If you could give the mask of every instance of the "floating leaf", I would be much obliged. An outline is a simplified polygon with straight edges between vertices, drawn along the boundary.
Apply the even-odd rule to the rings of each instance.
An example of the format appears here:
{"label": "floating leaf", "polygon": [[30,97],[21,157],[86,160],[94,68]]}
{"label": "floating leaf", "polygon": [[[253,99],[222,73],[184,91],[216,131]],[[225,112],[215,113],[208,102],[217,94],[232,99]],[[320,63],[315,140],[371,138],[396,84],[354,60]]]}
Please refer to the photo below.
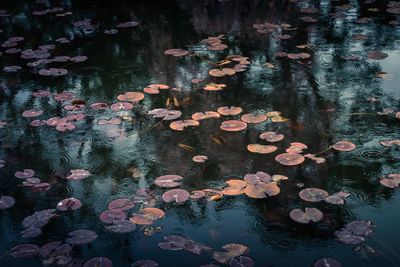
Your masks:
{"label": "floating leaf", "polygon": [[43,110],[32,109],[30,110],[24,111],[22,114],[22,116],[28,118],[35,117],[39,116],[43,114]]}
{"label": "floating leaf", "polygon": [[305,188],[299,192],[299,197],[305,201],[312,202],[319,202],[325,200],[329,195],[327,191],[317,188]]}
{"label": "floating leaf", "polygon": [[161,92],[158,90],[165,90],[171,88],[167,85],[163,84],[151,84],[144,88],[144,92],[148,94],[158,94]]}
{"label": "floating leaf", "polygon": [[0,209],[7,209],[12,207],[15,203],[15,199],[13,197],[9,196],[1,196],[0,199]]}
{"label": "floating leaf", "polygon": [[62,211],[73,210],[79,209],[82,205],[81,201],[79,199],[73,198],[69,198],[59,201],[56,207],[57,209]]}
{"label": "floating leaf", "polygon": [[21,244],[11,248],[10,253],[11,256],[15,258],[28,258],[37,255],[39,248],[37,245],[33,244]]}
{"label": "floating leaf", "polygon": [[143,99],[144,99],[144,94],[139,92],[128,92],[118,95],[117,99],[120,101],[125,102],[129,102],[136,103]]}
{"label": "floating leaf", "polygon": [[238,257],[248,252],[249,250],[247,246],[239,244],[231,243],[232,244],[227,244],[221,247],[228,252],[214,252],[213,257],[213,259],[219,262],[224,264],[226,263],[233,258]]}
{"label": "floating leaf", "polygon": [[268,118],[267,116],[263,114],[258,114],[248,113],[241,116],[241,120],[247,123],[252,124],[256,124],[261,123],[267,120]]}
{"label": "floating leaf", "polygon": [[208,157],[204,155],[197,155],[192,158],[193,161],[198,163],[202,163],[208,160]]}
{"label": "floating leaf", "polygon": [[17,178],[22,179],[27,179],[33,177],[35,175],[35,171],[31,169],[24,169],[23,171],[19,171],[15,172],[14,176]]}
{"label": "floating leaf", "polygon": [[189,199],[190,195],[186,190],[180,189],[173,189],[166,192],[162,195],[162,198],[165,202],[169,203],[170,202],[182,203]]}
{"label": "floating leaf", "polygon": [[308,146],[302,143],[298,142],[292,142],[291,144],[290,142],[290,147],[287,149],[286,150],[287,153],[297,153],[299,154],[303,152],[303,150],[308,148]]}
{"label": "floating leaf", "polygon": [[315,208],[305,208],[305,212],[304,212],[300,209],[294,209],[289,213],[290,218],[296,222],[304,224],[308,224],[310,222],[317,222],[323,219],[323,213],[319,210]]}
{"label": "floating leaf", "polygon": [[123,211],[128,210],[134,207],[134,203],[132,200],[124,198],[119,198],[121,199],[116,199],[112,201],[108,204],[108,209],[111,210],[119,210]]}
{"label": "floating leaf", "polygon": [[342,264],[337,260],[332,258],[328,258],[329,257],[325,258],[321,258],[317,260],[314,264],[314,267],[342,267]]}
{"label": "floating leaf", "polygon": [[175,57],[180,57],[185,56],[189,54],[189,51],[181,49],[169,49],[164,52],[165,55],[171,55]]}
{"label": "floating leaf", "polygon": [[183,131],[185,128],[190,127],[195,127],[200,125],[199,121],[188,119],[186,120],[180,120],[172,122],[169,126],[172,129],[178,131]]}
{"label": "floating leaf", "polygon": [[137,214],[133,214],[133,215],[130,219],[130,221],[136,224],[143,225],[147,225],[152,224],[155,220],[163,218],[165,214],[164,211],[161,210],[157,208],[144,208],[138,211],[140,212]]}
{"label": "floating leaf", "polygon": [[204,112],[197,112],[192,115],[192,119],[195,120],[199,121],[201,120],[215,118],[219,118],[220,116],[221,115],[217,112],[213,111],[206,111]]}
{"label": "floating leaf", "polygon": [[157,186],[166,188],[175,187],[180,185],[180,183],[179,181],[183,180],[183,177],[178,175],[164,175],[156,178],[154,182]]}
{"label": "floating leaf", "polygon": [[341,191],[336,193],[335,193],[325,198],[324,201],[331,204],[338,205],[343,205],[345,203],[345,199],[352,194],[349,194],[351,193]]}
{"label": "floating leaf", "polygon": [[153,109],[147,113],[153,116],[153,118],[163,118],[163,120],[174,120],[178,118],[182,115],[182,112],[178,110],[170,110],[162,108],[158,108],[160,109]]}
{"label": "floating leaf", "polygon": [[115,220],[117,221],[113,221],[113,224],[109,226],[106,227],[106,229],[114,233],[118,233],[123,234],[131,232],[135,230],[136,229],[136,225],[132,222],[128,220]]}
{"label": "floating leaf", "polygon": [[398,188],[400,184],[400,174],[390,174],[386,177],[388,178],[381,178],[380,181],[381,184],[389,188]]}
{"label": "floating leaf", "polygon": [[205,197],[206,195],[203,191],[197,190],[195,190],[191,192],[190,198],[193,199],[197,200]]}
{"label": "floating leaf", "polygon": [[223,68],[221,69],[213,69],[209,71],[209,75],[214,77],[218,77],[229,76],[233,75],[237,72],[234,69],[230,68]]}
{"label": "floating leaf", "polygon": [[102,222],[107,224],[111,224],[115,222],[113,221],[117,221],[126,219],[126,215],[122,210],[114,209],[112,210],[107,210],[102,212],[99,217]]}
{"label": "floating leaf", "polygon": [[293,166],[298,165],[304,162],[305,158],[302,155],[294,153],[283,153],[276,156],[275,159],[277,161],[281,164],[287,166]]}
{"label": "floating leaf", "polygon": [[222,115],[225,116],[230,116],[237,115],[243,112],[242,108],[233,106],[229,107],[225,106],[217,109],[217,112]]}
{"label": "floating leaf", "polygon": [[272,142],[276,142],[280,141],[284,139],[284,135],[283,134],[279,134],[275,132],[265,132],[261,134],[260,137],[262,139],[272,143]]}
{"label": "floating leaf", "polygon": [[370,221],[364,220],[360,220],[358,221],[353,221],[345,225],[341,230],[335,231],[335,234],[340,242],[347,244],[356,245],[361,243],[365,241],[365,237],[371,234],[372,232],[371,228],[373,227],[372,222]]}
{"label": "floating leaf", "polygon": [[375,51],[370,51],[367,53],[367,57],[370,59],[377,60],[381,60],[386,58],[387,56],[388,58],[388,54],[384,53],[380,51],[374,50]]}
{"label": "floating leaf", "polygon": [[357,146],[348,141],[343,140],[338,142],[333,145],[332,144],[332,148],[338,151],[342,151],[346,152],[354,150],[356,147]]}
{"label": "floating leaf", "polygon": [[97,122],[98,125],[118,125],[122,123],[121,119],[117,117],[113,117],[115,118],[105,119],[99,119]]}
{"label": "floating leaf", "polygon": [[224,131],[234,132],[239,131],[241,131],[247,128],[247,124],[245,122],[237,120],[229,120],[222,122],[222,124],[220,125],[220,129]]}
{"label": "floating leaf", "polygon": [[70,175],[66,177],[66,179],[71,180],[81,180],[86,178],[90,176],[91,175],[89,171],[82,169],[72,169],[74,170],[70,170]]}
{"label": "floating leaf", "polygon": [[254,260],[249,257],[245,256],[239,256],[234,258],[229,261],[229,266],[232,267],[254,267],[255,265]]}
{"label": "floating leaf", "polygon": [[278,148],[278,147],[270,145],[253,144],[249,144],[248,146],[247,144],[247,150],[253,153],[264,154],[269,154],[275,152]]}
{"label": "floating leaf", "polygon": [[118,102],[116,103],[115,103],[110,106],[111,110],[115,111],[126,110],[130,110],[134,107],[133,106],[131,103],[127,102]]}
{"label": "floating leaf", "polygon": [[208,83],[210,84],[206,84],[203,89],[207,91],[219,91],[223,90],[226,86],[226,84],[222,84]]}

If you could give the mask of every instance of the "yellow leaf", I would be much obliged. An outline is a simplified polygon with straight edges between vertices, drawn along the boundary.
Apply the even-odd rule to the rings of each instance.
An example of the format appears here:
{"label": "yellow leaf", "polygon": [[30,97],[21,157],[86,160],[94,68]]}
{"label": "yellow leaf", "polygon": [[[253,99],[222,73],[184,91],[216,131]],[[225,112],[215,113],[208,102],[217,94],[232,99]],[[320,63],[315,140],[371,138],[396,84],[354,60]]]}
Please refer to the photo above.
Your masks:
{"label": "yellow leaf", "polygon": [[178,146],[181,148],[186,150],[190,152],[194,152],[195,150],[196,149],[188,145],[179,143]]}
{"label": "yellow leaf", "polygon": [[179,102],[176,97],[173,98],[174,104],[177,108],[178,107],[180,106]]}

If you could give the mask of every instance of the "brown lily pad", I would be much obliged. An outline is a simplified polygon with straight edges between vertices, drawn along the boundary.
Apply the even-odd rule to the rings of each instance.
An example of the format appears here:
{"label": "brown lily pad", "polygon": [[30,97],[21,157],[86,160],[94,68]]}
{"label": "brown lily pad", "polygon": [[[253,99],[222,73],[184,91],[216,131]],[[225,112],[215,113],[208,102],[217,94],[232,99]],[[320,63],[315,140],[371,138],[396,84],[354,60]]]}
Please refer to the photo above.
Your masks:
{"label": "brown lily pad", "polygon": [[278,147],[271,145],[252,144],[251,144],[250,143],[247,147],[247,150],[253,153],[264,154],[269,154],[275,152],[278,148]]}
{"label": "brown lily pad", "polygon": [[241,120],[247,123],[252,124],[256,124],[261,123],[267,120],[269,118],[266,115],[262,114],[261,114],[248,113],[241,116]]}
{"label": "brown lily pad", "polygon": [[302,155],[294,153],[283,153],[276,156],[275,159],[277,161],[281,164],[287,166],[293,166],[298,165],[304,162],[305,158]]}
{"label": "brown lily pad", "polygon": [[299,197],[303,200],[309,202],[319,202],[324,200],[330,195],[325,190],[317,188],[305,188],[299,192]]}
{"label": "brown lily pad", "polygon": [[245,122],[238,120],[229,120],[222,122],[222,124],[220,125],[220,129],[224,131],[234,132],[239,131],[241,131],[247,128],[247,124]]}
{"label": "brown lily pad", "polygon": [[319,210],[315,208],[305,208],[305,212],[302,211],[304,210],[298,209],[293,209],[290,213],[289,215],[292,220],[296,222],[304,224],[308,224],[310,222],[317,222],[323,219],[323,213]]}

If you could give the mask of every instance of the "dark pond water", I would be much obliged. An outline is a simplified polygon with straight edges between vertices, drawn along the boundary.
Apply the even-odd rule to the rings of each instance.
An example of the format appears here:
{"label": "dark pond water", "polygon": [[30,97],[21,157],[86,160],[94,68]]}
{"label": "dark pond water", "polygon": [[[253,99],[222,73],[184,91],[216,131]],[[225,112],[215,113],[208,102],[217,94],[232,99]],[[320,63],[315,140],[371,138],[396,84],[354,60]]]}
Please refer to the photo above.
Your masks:
{"label": "dark pond water", "polygon": [[[144,259],[156,260],[160,266],[200,266],[208,264],[235,266],[235,260],[218,263],[218,253],[225,244],[237,243],[248,247],[245,256],[254,260],[256,266],[313,266],[317,259],[327,257],[336,259],[346,266],[400,266],[400,195],[395,188],[400,184],[400,177],[382,178],[400,172],[400,96],[399,4],[386,1],[263,1],[259,0],[203,1],[125,1],[121,0],[107,1],[22,1],[1,0],[0,5],[1,52],[0,97],[0,195],[13,197],[16,205],[0,211],[0,266],[79,266],[92,257],[108,257],[115,266],[130,266],[133,262]],[[153,181],[160,176],[170,174],[183,176],[177,187],[188,191],[208,189],[221,190],[227,186],[226,181],[260,171],[289,177],[276,183],[266,175],[268,181],[242,182],[242,188],[235,188],[236,196],[223,195],[218,191],[206,191],[206,197],[196,200],[190,198],[181,204],[165,203],[161,196],[170,189],[157,186]],[[174,120],[190,119],[195,112],[214,111],[223,106],[235,106],[244,109],[241,114],[201,120],[199,126],[177,131],[170,128],[171,121],[154,118],[147,112],[159,108],[182,111],[182,116]],[[66,242],[69,232],[86,228],[97,233],[97,240],[43,257],[37,254],[27,258],[27,248],[10,254],[10,249],[20,244],[35,244],[39,247],[51,241]],[[109,202],[119,198],[129,198],[136,204],[123,212],[137,224],[134,231],[123,234],[114,233],[98,218],[107,208]],[[101,102],[111,105],[118,102],[118,95],[128,92],[141,92],[151,84],[166,84],[175,90],[160,90],[159,94],[147,94],[130,109],[120,111],[92,109],[91,104]],[[55,211],[56,217],[47,220],[40,216],[24,224],[33,225],[23,238],[23,219],[39,211],[56,208],[58,202],[71,196],[82,201],[82,208],[70,211]],[[268,114],[269,119],[236,132],[223,131],[219,127],[224,120],[240,120],[242,114],[263,114],[276,110],[282,115]],[[338,192],[350,193],[341,205],[303,200],[298,193],[305,188],[320,188],[331,194]],[[302,164],[287,167],[276,160],[294,141],[306,144],[308,148],[290,155],[302,161],[305,154],[317,154],[325,159],[325,164],[306,158]],[[180,235],[209,247],[197,255],[188,251],[190,242],[173,243],[176,250],[161,249],[158,244],[171,235]],[[304,224],[293,221],[289,215],[293,209],[318,208],[325,215],[321,221]],[[335,234],[349,222],[367,219],[373,223],[372,232],[355,234],[358,230],[370,231],[359,226],[340,241]],[[165,216],[149,225],[141,225],[136,214],[148,206],[165,211]],[[260,139],[260,134],[271,131],[284,135],[284,139],[273,143]],[[248,144],[276,145],[256,148],[277,150],[267,154],[252,153],[247,148]],[[67,179],[75,169],[87,170],[91,175],[81,180]],[[31,168],[42,183],[38,186],[29,171],[19,179],[14,173]],[[347,153],[330,147],[343,139],[351,143],[342,143]],[[221,91],[206,91],[204,87],[217,87],[214,83],[227,85]],[[206,155],[209,159],[199,164],[191,159],[197,155]],[[99,119],[111,119],[119,125],[99,125]],[[40,90],[48,91],[52,94],[41,98],[31,94]],[[84,266],[110,266],[103,260]],[[164,51],[173,48],[185,50],[171,51],[176,55],[165,55]],[[241,254],[235,249],[228,258]],[[253,198],[256,192],[265,198]],[[72,95],[58,94],[71,91]],[[3,198],[3,207],[9,203]],[[80,178],[87,176],[84,170]]]}

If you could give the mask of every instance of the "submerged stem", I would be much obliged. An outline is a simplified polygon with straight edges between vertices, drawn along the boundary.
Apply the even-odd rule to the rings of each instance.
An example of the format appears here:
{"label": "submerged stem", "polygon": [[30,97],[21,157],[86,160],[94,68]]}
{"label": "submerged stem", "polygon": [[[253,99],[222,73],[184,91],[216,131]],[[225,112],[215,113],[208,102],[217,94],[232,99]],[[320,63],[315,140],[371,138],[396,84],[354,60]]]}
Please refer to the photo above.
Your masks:
{"label": "submerged stem", "polygon": [[396,256],[397,259],[400,259],[400,255],[398,254],[392,249],[387,245],[381,241],[375,236],[372,236],[373,239],[385,248],[395,256]]}
{"label": "submerged stem", "polygon": [[329,147],[313,155],[316,156],[322,154],[332,149],[332,146],[329,146]]}

